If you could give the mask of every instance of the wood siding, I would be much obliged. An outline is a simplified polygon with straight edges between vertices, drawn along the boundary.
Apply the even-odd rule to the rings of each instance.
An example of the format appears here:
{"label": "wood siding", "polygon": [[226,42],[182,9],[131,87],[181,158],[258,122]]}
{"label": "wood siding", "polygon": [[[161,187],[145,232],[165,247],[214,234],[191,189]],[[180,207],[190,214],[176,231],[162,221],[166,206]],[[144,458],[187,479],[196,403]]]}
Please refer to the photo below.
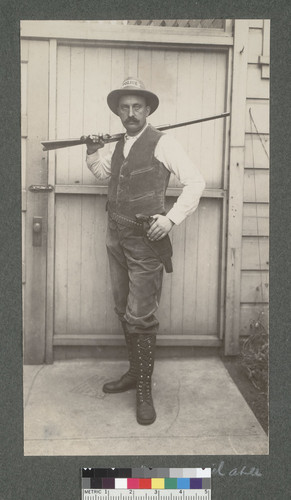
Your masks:
{"label": "wood siding", "polygon": [[[269,292],[269,156],[269,79],[264,76],[260,62],[260,56],[267,56],[268,48],[269,26],[268,20],[258,22],[251,20],[249,26],[246,107],[245,155],[243,210],[242,260],[241,271],[241,283],[240,300],[241,304],[240,331],[242,335],[249,334],[249,329],[251,322],[256,321],[260,316],[267,325]],[[251,120],[250,109],[253,119]]]}

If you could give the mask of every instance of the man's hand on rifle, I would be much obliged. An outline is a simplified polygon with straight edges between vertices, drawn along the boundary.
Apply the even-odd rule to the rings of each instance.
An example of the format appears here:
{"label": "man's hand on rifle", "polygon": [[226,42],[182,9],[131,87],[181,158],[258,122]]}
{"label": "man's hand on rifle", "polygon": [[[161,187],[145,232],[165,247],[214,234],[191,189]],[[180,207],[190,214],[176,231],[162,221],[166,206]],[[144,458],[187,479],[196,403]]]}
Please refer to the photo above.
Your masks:
{"label": "man's hand on rifle", "polygon": [[89,155],[95,153],[98,149],[103,148],[105,143],[104,142],[102,133],[99,133],[95,135],[82,136],[81,139],[82,140],[86,141],[87,149],[87,154]]}

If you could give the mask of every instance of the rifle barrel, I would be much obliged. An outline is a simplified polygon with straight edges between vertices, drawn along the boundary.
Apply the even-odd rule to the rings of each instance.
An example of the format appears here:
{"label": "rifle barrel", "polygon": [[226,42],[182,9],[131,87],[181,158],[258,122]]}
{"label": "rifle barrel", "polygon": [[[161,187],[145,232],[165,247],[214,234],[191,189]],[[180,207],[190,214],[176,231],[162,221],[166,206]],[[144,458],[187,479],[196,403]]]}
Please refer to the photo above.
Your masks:
{"label": "rifle barrel", "polygon": [[190,121],[178,123],[179,124],[170,125],[166,125],[158,127],[156,127],[157,129],[161,131],[168,130],[173,128],[177,128],[190,125],[212,120],[213,120],[226,117],[230,115],[230,112],[226,112],[219,115],[215,115],[210,117],[207,117]]}
{"label": "rifle barrel", "polygon": [[[43,151],[47,151],[52,150],[59,149],[72,146],[86,144],[91,141],[87,139],[73,138],[75,139],[62,139],[58,140],[42,141],[41,143],[43,146]],[[202,118],[194,120],[171,125],[164,125],[156,127],[158,130],[162,131],[181,127],[208,121],[226,117],[230,115],[228,111],[219,115],[216,115],[209,117]],[[103,137],[104,142],[107,143],[115,142],[123,138],[124,133],[121,133],[113,135],[107,135]]]}

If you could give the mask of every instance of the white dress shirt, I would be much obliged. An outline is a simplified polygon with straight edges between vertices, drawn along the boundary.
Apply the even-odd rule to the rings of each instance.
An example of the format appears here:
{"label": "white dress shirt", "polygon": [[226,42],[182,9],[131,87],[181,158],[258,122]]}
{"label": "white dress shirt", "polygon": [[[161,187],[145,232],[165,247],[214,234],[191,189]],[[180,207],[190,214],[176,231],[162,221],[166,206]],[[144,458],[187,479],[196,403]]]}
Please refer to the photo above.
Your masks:
{"label": "white dress shirt", "polygon": [[[159,161],[172,173],[178,178],[182,185],[182,192],[172,207],[167,214],[168,218],[177,225],[181,223],[184,219],[195,211],[198,205],[200,198],[205,187],[205,182],[201,174],[179,143],[171,135],[163,134],[157,144],[154,154],[155,158]],[[97,179],[102,180],[110,178],[111,174],[111,160],[113,152],[103,156],[99,155],[99,149],[96,152],[86,157],[87,166]],[[123,154],[126,159],[132,146],[144,131],[147,126],[147,124],[137,136],[129,136],[125,133],[124,142],[124,147]]]}

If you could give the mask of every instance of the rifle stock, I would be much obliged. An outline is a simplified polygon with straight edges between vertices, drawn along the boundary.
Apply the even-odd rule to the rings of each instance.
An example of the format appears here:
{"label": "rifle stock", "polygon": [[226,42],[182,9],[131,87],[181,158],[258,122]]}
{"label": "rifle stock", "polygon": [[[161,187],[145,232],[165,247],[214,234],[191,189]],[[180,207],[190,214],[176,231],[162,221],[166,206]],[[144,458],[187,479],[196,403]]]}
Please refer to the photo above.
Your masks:
{"label": "rifle stock", "polygon": [[[73,139],[62,139],[58,140],[42,141],[41,143],[43,146],[43,151],[47,151],[80,145],[87,144],[92,142],[92,140],[87,138],[75,138]],[[194,120],[171,125],[164,125],[156,127],[156,129],[162,131],[194,124],[217,119],[227,117],[231,113],[227,112],[221,114]],[[124,133],[118,133],[120,134],[111,135],[107,134],[102,137],[104,143],[109,143],[118,141],[124,137]]]}
{"label": "rifle stock", "polygon": [[[58,149],[80,145],[87,144],[92,142],[90,139],[86,138],[85,139],[79,138],[72,138],[68,139],[64,139],[47,141],[42,141],[41,143],[43,146],[43,151],[46,151]],[[107,134],[103,136],[103,140],[106,144],[107,143],[115,142],[121,139],[124,135],[124,133],[119,133],[121,134],[116,134],[111,136]]]}

